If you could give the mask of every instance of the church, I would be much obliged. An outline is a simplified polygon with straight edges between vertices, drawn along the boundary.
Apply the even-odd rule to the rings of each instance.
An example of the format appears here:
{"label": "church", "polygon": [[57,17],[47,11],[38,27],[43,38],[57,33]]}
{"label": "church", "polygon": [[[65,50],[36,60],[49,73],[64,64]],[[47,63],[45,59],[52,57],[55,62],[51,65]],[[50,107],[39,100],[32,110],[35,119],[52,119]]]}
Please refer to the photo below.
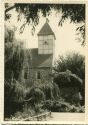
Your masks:
{"label": "church", "polygon": [[55,35],[50,26],[48,21],[46,20],[45,24],[43,26],[40,30],[37,35],[38,37],[38,48],[33,48],[29,50],[28,49],[26,53],[31,53],[28,55],[30,55],[29,59],[25,57],[25,60],[23,65],[22,76],[22,81],[23,81],[27,84],[29,84],[30,82],[30,84],[38,82],[39,83],[52,82],[52,76],[51,78],[52,68],[54,57],[55,41],[56,38]]}

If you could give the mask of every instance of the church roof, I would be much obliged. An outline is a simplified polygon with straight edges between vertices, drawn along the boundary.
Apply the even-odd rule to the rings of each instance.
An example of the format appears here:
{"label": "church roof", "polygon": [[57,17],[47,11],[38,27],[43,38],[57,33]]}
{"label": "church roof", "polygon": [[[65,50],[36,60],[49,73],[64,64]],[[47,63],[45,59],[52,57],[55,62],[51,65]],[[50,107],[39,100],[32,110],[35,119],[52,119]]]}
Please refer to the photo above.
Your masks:
{"label": "church roof", "polygon": [[49,22],[46,22],[41,29],[38,34],[39,35],[54,35],[55,38],[55,35],[50,26],[48,23]]}
{"label": "church roof", "polygon": [[46,67],[52,67],[53,55],[51,54],[38,54],[38,48],[32,48],[34,49],[30,49],[31,62],[31,66],[34,67],[39,67],[37,68]]}

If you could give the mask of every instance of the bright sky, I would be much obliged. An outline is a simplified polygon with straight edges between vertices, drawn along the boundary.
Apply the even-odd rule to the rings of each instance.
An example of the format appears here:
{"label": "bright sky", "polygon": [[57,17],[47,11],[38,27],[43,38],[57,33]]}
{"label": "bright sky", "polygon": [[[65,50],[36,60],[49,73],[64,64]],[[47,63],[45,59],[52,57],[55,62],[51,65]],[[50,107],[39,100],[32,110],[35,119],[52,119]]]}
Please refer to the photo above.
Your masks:
{"label": "bright sky", "polygon": [[[58,23],[61,18],[61,14],[56,14],[56,12],[54,11],[52,11],[52,16],[51,14],[48,18],[49,20],[49,24],[55,34],[56,38],[55,43],[55,58],[59,57],[58,56],[58,55],[65,54],[69,52],[78,52],[84,55],[84,48],[80,45],[82,44],[75,39],[77,38],[76,31],[76,27],[78,26],[72,23],[70,23],[70,20],[65,21],[62,26],[63,27],[59,26],[58,27]],[[21,22],[17,22],[17,14],[14,9],[12,12],[11,10],[12,16],[9,23],[8,21],[7,24],[7,25],[12,26],[16,26],[17,28],[16,32],[15,30],[15,35],[17,39],[22,39],[20,40],[24,41],[25,46],[29,48],[37,48],[38,46],[38,39],[37,34],[40,30],[46,21],[46,19],[40,15],[40,19],[39,23],[36,27],[35,33],[33,37],[31,33],[31,27],[32,29],[31,25],[26,25],[26,26],[23,33],[21,35],[19,32],[20,27],[23,23],[24,22],[24,18],[22,18]]]}

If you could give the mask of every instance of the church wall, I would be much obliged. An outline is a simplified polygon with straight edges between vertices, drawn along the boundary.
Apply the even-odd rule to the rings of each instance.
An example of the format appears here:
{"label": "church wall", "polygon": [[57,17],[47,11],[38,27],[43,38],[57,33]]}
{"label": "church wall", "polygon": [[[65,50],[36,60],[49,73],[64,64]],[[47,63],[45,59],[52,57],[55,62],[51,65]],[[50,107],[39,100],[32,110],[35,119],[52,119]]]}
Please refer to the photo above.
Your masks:
{"label": "church wall", "polygon": [[[52,81],[52,77],[49,75],[52,73],[52,69],[51,68],[47,68],[45,67],[43,68],[35,68],[29,69],[30,73],[29,71],[29,82],[30,84],[35,82],[36,84],[37,82],[40,83],[51,82]],[[38,79],[38,73],[40,73],[40,79]]]}
{"label": "church wall", "polygon": [[[52,82],[53,79],[52,78],[50,75],[52,72],[52,68],[51,67],[47,67],[37,68],[38,67],[33,68],[29,68],[28,65],[25,69],[25,66],[24,66],[21,72],[19,77],[19,81],[23,83],[21,84],[25,84],[26,87],[31,86],[32,86],[33,83],[37,83],[38,82],[39,83]],[[40,73],[40,79],[37,78],[37,74]],[[26,72],[26,77],[25,75]]]}

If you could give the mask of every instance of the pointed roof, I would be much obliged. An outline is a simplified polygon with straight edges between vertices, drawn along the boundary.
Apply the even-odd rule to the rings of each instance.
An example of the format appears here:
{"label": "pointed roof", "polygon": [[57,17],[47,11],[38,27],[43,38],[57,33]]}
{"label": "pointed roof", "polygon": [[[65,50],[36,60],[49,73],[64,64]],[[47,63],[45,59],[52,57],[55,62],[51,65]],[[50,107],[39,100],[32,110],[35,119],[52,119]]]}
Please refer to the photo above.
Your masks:
{"label": "pointed roof", "polygon": [[38,34],[39,35],[54,35],[55,38],[55,35],[47,21],[46,22],[41,29]]}
{"label": "pointed roof", "polygon": [[[31,61],[32,67],[29,68],[35,68],[35,67],[39,68],[46,67],[52,67],[53,55],[51,54],[38,54],[38,48],[34,48],[32,49],[28,49],[29,54],[31,58]],[[30,64],[30,59],[29,62]]]}

